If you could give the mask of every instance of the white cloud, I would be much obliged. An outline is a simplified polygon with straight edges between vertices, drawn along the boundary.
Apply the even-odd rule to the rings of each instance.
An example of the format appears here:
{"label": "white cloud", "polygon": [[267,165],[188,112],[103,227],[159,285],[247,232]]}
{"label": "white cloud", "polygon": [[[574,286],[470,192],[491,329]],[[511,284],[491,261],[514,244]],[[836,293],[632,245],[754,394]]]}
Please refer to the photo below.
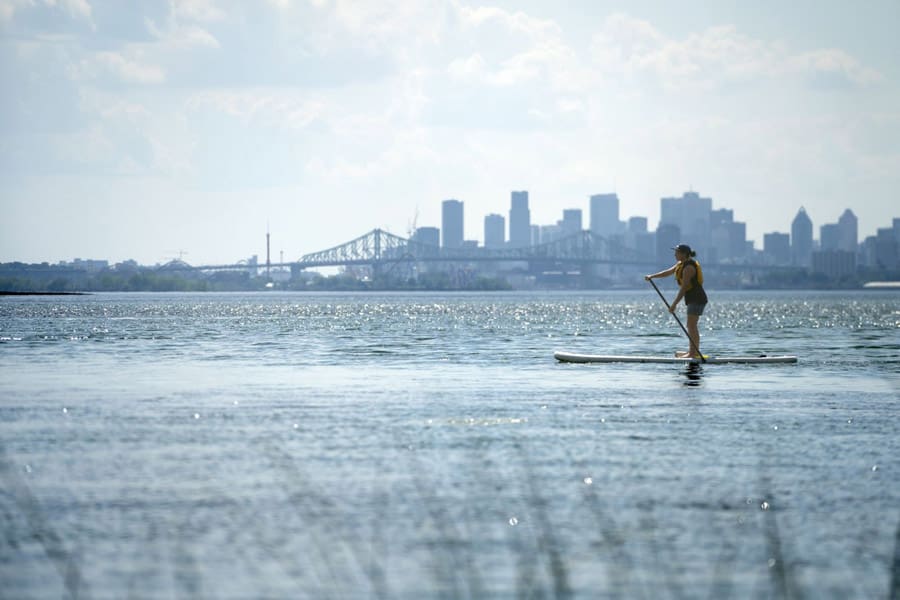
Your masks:
{"label": "white cloud", "polygon": [[155,65],[145,64],[133,59],[125,57],[120,52],[105,51],[97,53],[82,63],[84,73],[93,73],[95,77],[103,73],[110,74],[116,77],[121,82],[145,85],[157,85],[165,82],[166,76],[164,69]]}
{"label": "white cloud", "polygon": [[147,21],[146,26],[148,31],[158,39],[161,46],[176,49],[205,48],[219,49],[221,45],[217,38],[207,30],[199,26],[174,24],[166,30],[162,30],[151,21]]}
{"label": "white cloud", "polygon": [[783,42],[756,39],[741,33],[734,25],[715,26],[681,39],[667,38],[649,22],[620,13],[607,17],[600,32],[593,37],[591,47],[594,63],[604,72],[640,82],[647,76],[666,89],[674,92],[690,89],[707,91],[713,88],[738,83],[757,83],[769,79],[787,81],[826,75],[840,77],[846,84],[867,85],[879,82],[884,78],[875,70],[863,67],[857,60],[841,50],[823,49],[794,54]]}
{"label": "white cloud", "polygon": [[846,52],[836,49],[821,49],[809,52],[805,52],[790,58],[789,65],[792,71],[805,74],[811,78],[813,83],[822,82],[824,78],[836,85],[863,86],[869,86],[882,83],[885,78],[878,71],[864,66]]}
{"label": "white cloud", "polygon": [[20,9],[38,6],[47,8],[64,10],[71,18],[82,19],[90,21],[92,17],[92,8],[87,0],[0,0],[0,21],[10,21]]}
{"label": "white cloud", "polygon": [[210,32],[210,28],[226,20],[227,16],[224,10],[217,5],[215,0],[171,0],[168,14],[161,24],[149,18],[144,18],[144,24],[147,31],[157,39],[157,48],[162,53],[188,50],[192,48],[203,48],[220,49],[221,45],[218,39]]}
{"label": "white cloud", "polygon": [[53,5],[57,4],[65,8],[72,16],[86,19],[90,19],[92,15],[92,10],[88,0],[46,0],[48,4]]}
{"label": "white cloud", "polygon": [[306,93],[298,91],[259,88],[240,91],[210,91],[197,93],[189,99],[186,105],[189,114],[207,113],[214,111],[231,118],[260,127],[301,130],[309,126],[318,120],[326,117],[327,105],[323,100],[312,97]]}
{"label": "white cloud", "polygon": [[187,46],[198,46],[212,48],[219,48],[220,45],[217,39],[209,32],[199,27],[189,27],[184,29],[181,34],[181,38]]}
{"label": "white cloud", "polygon": [[496,105],[496,110],[476,103],[473,108],[484,115],[480,119],[477,112],[465,116],[470,123],[507,128],[511,126],[552,127],[563,124],[559,117],[566,114],[566,126],[571,124],[570,117],[584,109],[585,105],[576,99],[590,90],[597,79],[576,49],[567,41],[561,27],[554,21],[491,7],[471,7],[454,5],[457,15],[458,30],[447,36],[458,43],[460,48],[476,48],[471,54],[452,57],[445,69],[451,81],[465,87],[466,91],[456,90],[451,92],[464,93],[462,101],[469,103],[481,93],[481,103]]}
{"label": "white cloud", "polygon": [[470,82],[483,80],[486,77],[487,67],[485,59],[477,52],[467,57],[454,59],[448,66],[447,70],[451,77],[464,82]]}
{"label": "white cloud", "polygon": [[318,40],[328,48],[338,44],[375,49],[409,58],[420,46],[438,43],[445,28],[448,14],[448,2],[444,0],[424,0],[413,2],[402,0],[385,0],[377,2],[366,0],[314,0],[311,4],[316,10],[316,17],[325,19],[324,24],[330,28],[327,32],[313,32]]}
{"label": "white cloud", "polygon": [[0,22],[6,22],[10,21],[13,17],[15,13],[16,8],[16,4],[11,0],[0,0]]}
{"label": "white cloud", "polygon": [[176,19],[181,19],[210,22],[222,20],[226,18],[226,13],[217,4],[215,0],[170,0],[171,12]]}
{"label": "white cloud", "polygon": [[552,37],[557,38],[563,34],[559,25],[553,20],[536,18],[520,11],[510,12],[500,8],[483,6],[473,7],[461,5],[455,5],[458,13],[465,27],[479,27],[489,24],[497,24],[518,35],[524,35],[539,39]]}
{"label": "white cloud", "polygon": [[777,67],[779,48],[775,45],[767,44],[739,33],[735,27],[729,25],[713,27],[680,40],[668,38],[646,21],[623,14],[614,14],[606,19],[601,30],[592,40],[592,54],[596,65],[605,73],[632,79],[650,76],[665,89],[674,90],[703,88],[765,75],[767,70]]}

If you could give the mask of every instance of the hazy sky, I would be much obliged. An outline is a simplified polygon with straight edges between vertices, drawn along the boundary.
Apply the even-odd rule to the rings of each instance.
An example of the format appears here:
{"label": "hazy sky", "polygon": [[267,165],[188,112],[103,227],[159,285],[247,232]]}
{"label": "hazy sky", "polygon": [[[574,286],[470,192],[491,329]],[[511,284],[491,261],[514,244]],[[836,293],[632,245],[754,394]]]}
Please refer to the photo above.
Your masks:
{"label": "hazy sky", "polygon": [[195,0],[0,0],[0,262],[101,258],[156,263],[184,251],[190,263],[230,262],[264,252],[267,221],[271,228],[273,257],[293,258],[349,240],[378,226],[405,236],[409,224],[440,226],[440,200],[453,197],[465,202],[466,238],[483,239],[483,217],[490,212],[508,213],[510,190],[529,189],[533,223],[553,224],[567,207],[587,210],[589,194],[617,191],[624,218],[644,214],[655,229],[660,199],[693,188],[748,223],[748,236],[760,242],[765,231],[789,231],[790,221],[803,204],[817,228],[850,206],[858,216],[861,239],[900,213],[900,2],[746,1],[485,1]]}

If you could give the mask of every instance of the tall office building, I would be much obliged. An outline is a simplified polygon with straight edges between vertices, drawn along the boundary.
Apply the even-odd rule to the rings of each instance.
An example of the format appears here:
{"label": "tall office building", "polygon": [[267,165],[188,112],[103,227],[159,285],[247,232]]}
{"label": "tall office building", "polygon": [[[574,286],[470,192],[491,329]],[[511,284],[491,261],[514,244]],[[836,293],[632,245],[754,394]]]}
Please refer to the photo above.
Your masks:
{"label": "tall office building", "polygon": [[733,214],[733,210],[721,208],[723,209],[711,210],[710,213],[710,225],[713,229],[719,226],[734,223]]}
{"label": "tall office building", "polygon": [[820,242],[819,246],[822,251],[831,250],[838,250],[840,245],[840,229],[838,224],[834,223],[832,224],[825,224],[820,227]]}
{"label": "tall office building", "polygon": [[701,197],[698,193],[691,191],[683,194],[680,198],[674,197],[661,199],[661,212],[660,225],[676,225],[680,230],[683,242],[689,244],[702,258],[710,247],[710,242],[712,202],[710,198]]}
{"label": "tall office building", "polygon": [[792,222],[791,231],[791,248],[792,264],[796,266],[807,267],[811,267],[811,258],[813,247],[813,225],[811,220],[807,214],[804,207],[801,207]]}
{"label": "tall office building", "polygon": [[774,265],[786,265],[790,263],[791,254],[790,251],[790,237],[788,233],[773,232],[764,234],[764,243],[763,252]]}
{"label": "tall office building", "polygon": [[630,233],[640,234],[648,232],[648,221],[647,217],[642,217],[638,216],[629,218],[628,223],[627,231]]}
{"label": "tall office building", "polygon": [[838,245],[839,249],[849,252],[857,252],[858,248],[858,220],[854,213],[848,207],[838,220],[839,236],[839,241]]}
{"label": "tall office building", "polygon": [[733,210],[724,208],[710,211],[710,251],[706,257],[707,261],[720,262],[741,262],[751,253],[752,245],[748,246],[746,238],[746,223],[734,220]]}
{"label": "tall office building", "polygon": [[440,230],[435,227],[418,227],[415,231],[412,237],[412,241],[431,246],[438,247],[440,242]]}
{"label": "tall office building", "polygon": [[463,246],[464,235],[463,202],[453,199],[449,199],[442,202],[442,225],[441,229],[442,243],[442,247],[447,248],[459,248]]}
{"label": "tall office building", "polygon": [[513,191],[511,194],[511,206],[509,214],[509,245],[513,247],[522,247],[529,246],[531,242],[531,231],[530,212],[528,204],[528,191]]}
{"label": "tall office building", "polygon": [[626,248],[634,252],[634,257],[640,260],[656,261],[656,234],[648,231],[648,219],[645,217],[630,217],[627,223],[627,228],[623,237],[624,243]]}
{"label": "tall office building", "polygon": [[540,226],[540,238],[541,244],[546,244],[557,240],[565,236],[563,232],[559,220],[557,224]]}
{"label": "tall office building", "polygon": [[729,259],[740,261],[746,258],[752,251],[752,242],[748,243],[746,236],[746,222],[735,221],[727,225],[729,232]]}
{"label": "tall office building", "polygon": [[484,220],[484,248],[502,248],[505,244],[505,220],[502,215],[494,214],[488,214]]}
{"label": "tall office building", "polygon": [[851,276],[856,272],[859,250],[857,240],[857,219],[852,212],[847,208],[836,223],[825,224],[820,227],[820,240],[819,249],[811,253],[811,269],[813,273],[823,274],[830,279],[838,280]]}
{"label": "tall office building", "polygon": [[656,235],[656,258],[662,264],[675,263],[673,247],[682,242],[682,234],[678,226],[664,223],[657,228]]}
{"label": "tall office building", "polygon": [[874,266],[881,269],[896,269],[900,264],[897,257],[900,256],[900,242],[897,237],[896,220],[895,227],[889,228],[880,228],[876,229],[875,246]]}
{"label": "tall office building", "polygon": [[563,218],[559,224],[562,230],[563,235],[572,235],[582,231],[582,213],[581,209],[563,209]]}
{"label": "tall office building", "polygon": [[620,233],[619,214],[619,197],[614,193],[609,194],[596,194],[590,196],[590,231],[596,235],[607,237],[615,234]]}

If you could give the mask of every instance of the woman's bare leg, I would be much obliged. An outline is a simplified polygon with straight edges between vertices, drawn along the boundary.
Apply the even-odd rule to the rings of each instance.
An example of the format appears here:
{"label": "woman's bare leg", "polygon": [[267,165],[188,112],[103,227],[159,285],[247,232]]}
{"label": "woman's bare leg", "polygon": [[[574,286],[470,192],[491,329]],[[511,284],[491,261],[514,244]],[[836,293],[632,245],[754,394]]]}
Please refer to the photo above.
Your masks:
{"label": "woman's bare leg", "polygon": [[689,314],[687,317],[687,328],[689,336],[693,343],[689,347],[688,355],[694,357],[699,357],[700,343],[700,338],[698,325],[699,315],[693,315]]}

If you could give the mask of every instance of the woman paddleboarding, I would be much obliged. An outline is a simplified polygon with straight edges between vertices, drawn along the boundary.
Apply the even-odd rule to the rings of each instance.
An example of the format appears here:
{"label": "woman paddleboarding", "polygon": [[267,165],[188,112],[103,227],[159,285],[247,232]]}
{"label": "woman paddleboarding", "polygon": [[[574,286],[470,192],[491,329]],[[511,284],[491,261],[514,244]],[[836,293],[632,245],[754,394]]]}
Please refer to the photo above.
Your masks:
{"label": "woman paddleboarding", "polygon": [[688,352],[677,352],[675,356],[684,357],[701,358],[698,322],[708,301],[707,296],[703,288],[703,275],[701,267],[695,259],[696,253],[686,244],[679,244],[673,248],[676,264],[670,268],[657,273],[645,276],[646,281],[656,278],[668,277],[674,274],[679,287],[678,294],[669,307],[669,311],[674,314],[678,303],[683,299],[687,308],[687,330],[690,343]]}

